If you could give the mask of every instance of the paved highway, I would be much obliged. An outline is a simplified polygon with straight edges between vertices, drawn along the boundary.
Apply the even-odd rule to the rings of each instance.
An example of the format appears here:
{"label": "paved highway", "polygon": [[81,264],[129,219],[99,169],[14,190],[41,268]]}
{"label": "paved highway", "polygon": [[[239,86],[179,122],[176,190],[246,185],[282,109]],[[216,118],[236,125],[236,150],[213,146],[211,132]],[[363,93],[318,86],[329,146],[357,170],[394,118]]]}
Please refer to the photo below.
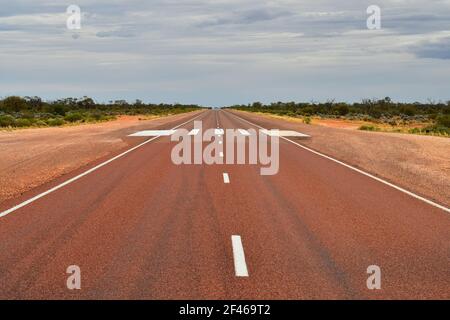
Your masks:
{"label": "paved highway", "polygon": [[[0,298],[7,299],[260,299],[434,299],[450,299],[450,216],[447,208],[437,206],[323,156],[301,147],[301,140],[280,140],[280,170],[276,176],[260,176],[260,165],[173,165],[170,155],[174,144],[168,135],[154,138],[132,137],[135,148],[103,159],[0,205]],[[209,110],[193,115],[187,123],[174,123],[160,129],[184,128],[192,131],[194,118],[203,122],[203,128],[242,129],[259,129],[258,124],[249,122],[240,114],[227,111]],[[81,290],[68,290],[66,268],[75,264],[81,268]],[[366,283],[368,277],[367,268],[375,264],[381,268],[381,290],[369,290]]]}

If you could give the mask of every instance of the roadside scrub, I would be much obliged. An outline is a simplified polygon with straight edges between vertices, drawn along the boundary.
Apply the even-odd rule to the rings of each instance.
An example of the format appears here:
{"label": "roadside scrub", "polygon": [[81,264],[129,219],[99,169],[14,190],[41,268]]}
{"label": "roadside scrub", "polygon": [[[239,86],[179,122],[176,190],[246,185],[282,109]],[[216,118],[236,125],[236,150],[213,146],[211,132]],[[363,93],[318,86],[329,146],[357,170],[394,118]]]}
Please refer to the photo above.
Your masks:
{"label": "roadside scrub", "polygon": [[89,97],[77,98],[68,98],[47,102],[38,97],[22,97],[12,96],[0,100],[0,128],[52,127],[72,124],[91,123],[107,121],[113,120],[122,115],[141,115],[145,117],[156,116],[162,116],[176,114],[198,110],[202,106],[194,105],[168,104],[147,104],[137,99],[133,104],[123,100],[111,101],[107,103],[98,103]]}
{"label": "roadside scrub", "polygon": [[388,96],[385,99],[375,100],[366,99],[361,102],[354,103],[336,102],[332,100],[323,103],[313,102],[301,103],[291,102],[280,102],[268,104],[263,104],[259,102],[246,105],[236,105],[228,107],[237,110],[270,114],[276,116],[298,119],[306,124],[310,124],[317,119],[351,121],[355,123],[361,123],[357,128],[364,131],[383,132],[391,132],[430,135],[450,137],[450,101],[437,103],[433,102],[425,103],[401,103],[392,101]]}

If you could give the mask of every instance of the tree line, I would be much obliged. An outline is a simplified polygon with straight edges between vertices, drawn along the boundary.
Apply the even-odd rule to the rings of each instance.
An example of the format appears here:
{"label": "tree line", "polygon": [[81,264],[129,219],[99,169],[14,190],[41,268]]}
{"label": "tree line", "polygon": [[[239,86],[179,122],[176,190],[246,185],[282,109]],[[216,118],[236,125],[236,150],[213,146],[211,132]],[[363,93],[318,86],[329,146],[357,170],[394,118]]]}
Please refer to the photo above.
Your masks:
{"label": "tree line", "polygon": [[101,103],[95,102],[91,97],[73,98],[66,98],[53,101],[45,101],[39,97],[27,97],[11,96],[0,100],[0,127],[18,127],[41,126],[59,126],[67,123],[82,122],[90,122],[105,121],[113,119],[119,115],[162,115],[175,114],[197,110],[202,107],[198,105],[168,104],[153,104],[145,103],[139,100],[130,103],[124,100],[109,101],[108,103]]}

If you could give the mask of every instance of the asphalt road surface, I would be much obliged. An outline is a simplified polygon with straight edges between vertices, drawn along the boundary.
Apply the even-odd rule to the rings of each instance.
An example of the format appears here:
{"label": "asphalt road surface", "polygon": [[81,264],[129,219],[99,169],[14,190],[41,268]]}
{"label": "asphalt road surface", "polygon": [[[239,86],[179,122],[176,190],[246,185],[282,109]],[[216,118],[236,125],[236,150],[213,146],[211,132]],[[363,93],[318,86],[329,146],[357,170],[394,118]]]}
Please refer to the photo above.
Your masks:
{"label": "asphalt road surface", "polygon": [[[137,147],[125,154],[117,154],[98,161],[0,205],[0,298],[7,299],[292,299],[450,299],[450,217],[449,212],[365,175],[286,140],[280,140],[280,170],[276,176],[260,176],[260,165],[173,165],[170,155],[175,143],[166,136],[157,138],[129,137]],[[203,122],[203,128],[248,129],[258,127],[228,111],[209,110],[192,116]],[[68,290],[67,285],[67,266],[78,265],[81,271],[81,290]],[[369,276],[366,268],[375,264],[381,268],[381,290],[369,290],[366,282]],[[193,130],[193,121],[160,129],[183,128]],[[302,140],[291,140],[301,145]]]}

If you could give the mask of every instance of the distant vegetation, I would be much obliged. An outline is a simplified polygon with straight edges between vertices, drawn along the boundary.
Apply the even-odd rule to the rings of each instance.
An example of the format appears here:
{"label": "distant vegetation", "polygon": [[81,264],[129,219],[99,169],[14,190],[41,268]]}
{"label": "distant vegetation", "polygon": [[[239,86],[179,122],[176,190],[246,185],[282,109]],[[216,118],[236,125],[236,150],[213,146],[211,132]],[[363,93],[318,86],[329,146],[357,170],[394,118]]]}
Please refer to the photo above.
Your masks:
{"label": "distant vegetation", "polygon": [[[341,102],[330,101],[323,103],[302,103],[290,102],[286,103],[280,102],[265,105],[259,102],[248,105],[236,105],[229,108],[246,111],[268,113],[283,116],[302,118],[306,124],[311,123],[311,117],[334,118],[353,120],[360,120],[387,125],[394,127],[404,125],[422,123],[427,125],[410,129],[408,132],[418,134],[430,134],[450,136],[450,101],[443,103],[437,103],[433,102],[425,103],[403,103],[393,102],[389,97],[379,100],[366,99],[361,102],[349,104]],[[365,126],[361,126],[359,130],[374,131],[381,131],[378,127],[370,125]]]}
{"label": "distant vegetation", "polygon": [[11,96],[4,99],[0,100],[0,127],[30,127],[59,126],[70,123],[78,123],[95,122],[111,120],[120,115],[163,115],[183,113],[200,109],[201,107],[197,105],[165,104],[147,104],[137,99],[134,103],[129,103],[123,100],[113,101],[105,104],[97,103],[92,99],[88,97],[78,98],[69,98],[48,102],[44,101],[38,97],[24,97]]}

